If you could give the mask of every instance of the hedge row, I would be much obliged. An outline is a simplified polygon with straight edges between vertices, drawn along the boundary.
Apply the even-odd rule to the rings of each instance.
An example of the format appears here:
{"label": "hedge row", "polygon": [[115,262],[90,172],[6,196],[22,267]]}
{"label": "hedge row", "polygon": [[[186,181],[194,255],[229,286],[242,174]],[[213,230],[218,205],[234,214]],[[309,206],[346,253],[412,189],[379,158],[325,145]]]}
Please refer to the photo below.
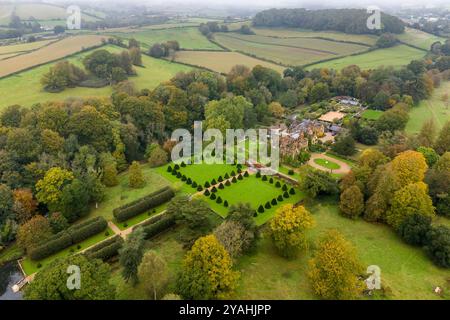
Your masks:
{"label": "hedge row", "polygon": [[86,251],[85,254],[88,257],[94,259],[100,259],[105,261],[117,255],[119,250],[122,246],[124,241],[119,235],[113,237],[102,242]]}
{"label": "hedge row", "polygon": [[145,233],[145,239],[149,239],[168,229],[176,224],[176,222],[175,217],[171,216],[166,216],[155,223],[142,227]]}
{"label": "hedge row", "polygon": [[80,242],[107,229],[107,221],[102,217],[97,217],[86,221],[78,225],[75,225],[55,235],[43,244],[33,249],[29,253],[29,255],[32,260],[40,260],[60,251],[72,245]]}
{"label": "hedge row", "polygon": [[151,194],[113,210],[113,214],[115,218],[118,222],[122,222],[127,220],[148,210],[156,207],[168,201],[175,196],[174,192],[170,187],[166,187]]}

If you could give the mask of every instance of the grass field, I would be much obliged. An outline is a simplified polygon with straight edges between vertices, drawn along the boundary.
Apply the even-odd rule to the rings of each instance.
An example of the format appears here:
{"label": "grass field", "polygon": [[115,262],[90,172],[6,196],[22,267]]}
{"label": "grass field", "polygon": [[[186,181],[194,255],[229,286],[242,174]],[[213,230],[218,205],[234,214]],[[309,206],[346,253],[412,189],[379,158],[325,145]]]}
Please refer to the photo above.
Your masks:
{"label": "grass field", "polygon": [[338,55],[338,56],[351,54],[368,50],[368,48],[370,47],[356,44],[346,43],[308,37],[292,38],[280,38],[258,35],[246,35],[226,33],[228,34],[217,34],[218,40],[223,37],[258,44],[265,44],[277,46],[285,46],[287,49],[291,47],[320,52],[327,53],[331,55]]}
{"label": "grass field", "polygon": [[[273,185],[253,175],[250,176],[231,184],[223,189],[218,189],[216,196],[221,197],[223,201],[227,200],[230,206],[234,204],[243,203],[250,203],[253,209],[257,210],[260,205],[264,205],[283,193],[282,188],[275,188],[276,179]],[[300,201],[304,198],[303,194],[297,190],[295,195],[290,195],[289,199],[286,199],[269,209],[265,209],[265,213],[259,213],[255,220],[258,225],[262,225],[271,219],[274,215],[277,208],[284,204],[291,203],[296,203]],[[228,209],[222,204],[218,204],[214,201],[205,197],[213,210],[223,217],[227,217]],[[280,181],[283,186],[284,182]],[[290,190],[291,186],[287,185]]]}
{"label": "grass field", "polygon": [[328,58],[332,55],[328,53],[315,51],[316,50],[297,48],[293,48],[260,43],[253,43],[228,36],[224,33],[215,35],[216,40],[224,46],[234,51],[239,51],[256,56],[257,57],[266,59],[285,65],[301,65]]}
{"label": "grass field", "polygon": [[19,71],[30,68],[34,66],[44,64],[48,62],[60,59],[83,50],[83,49],[99,45],[104,37],[95,35],[85,35],[79,36],[69,37],[35,51],[6,60],[0,61],[0,78]]}
{"label": "grass field", "polygon": [[187,165],[186,167],[181,167],[179,170],[180,173],[191,179],[199,184],[204,185],[206,181],[211,183],[213,179],[217,180],[220,176],[224,177],[224,175],[228,173],[230,175],[232,171],[237,172],[236,166],[229,164],[195,164],[191,165]]}
{"label": "grass field", "polygon": [[0,46],[0,55],[8,54],[13,53],[21,53],[26,52],[40,48],[50,43],[56,41],[54,40],[42,40],[44,41],[39,41],[28,43],[23,43],[14,45]]}
{"label": "grass field", "polygon": [[165,42],[171,40],[177,40],[182,48],[187,49],[197,49],[222,50],[222,49],[210,41],[200,33],[197,27],[187,27],[185,28],[171,28],[159,30],[137,29],[136,31],[123,33],[113,33],[114,35],[125,39],[134,38],[140,42],[144,47],[149,47],[155,43]]}
{"label": "grass field", "polygon": [[[18,16],[24,21],[28,20],[32,17],[39,21],[52,20],[60,20],[65,22],[68,16],[66,12],[66,8],[64,7],[46,3],[20,3],[16,4],[0,3],[0,25],[6,25],[10,22],[10,18],[13,12]],[[92,12],[86,12],[82,11],[82,19],[86,21],[96,21],[100,19],[97,14],[97,18]]]}
{"label": "grass field", "polygon": [[367,109],[369,110],[365,110],[362,114],[362,118],[368,120],[378,120],[381,116],[383,113],[384,112],[379,110],[375,110]]}
{"label": "grass field", "polygon": [[[236,299],[296,299],[309,300],[317,298],[313,292],[307,276],[307,264],[314,247],[313,243],[328,229],[337,229],[350,241],[356,246],[360,259],[365,267],[374,264],[380,266],[382,286],[389,288],[391,292],[388,298],[397,299],[442,299],[433,293],[433,287],[440,286],[448,290],[448,271],[435,267],[425,255],[422,249],[407,245],[387,226],[369,223],[362,220],[353,220],[342,217],[339,213],[336,204],[332,201],[319,200],[321,203],[309,208],[316,222],[316,226],[309,234],[310,250],[293,260],[286,260],[278,255],[268,235],[264,233],[255,253],[239,258],[235,265],[235,269],[241,273],[237,291],[231,298]],[[167,292],[175,292],[176,275],[181,269],[181,264],[186,251],[177,238],[181,230],[176,229],[164,233],[147,242],[145,250],[155,250],[167,263],[171,280]],[[117,299],[149,299],[141,283],[134,287],[124,282],[119,265],[115,263],[113,267],[112,283],[117,285]]]}
{"label": "grass field", "polygon": [[433,119],[438,129],[441,129],[446,122],[450,120],[450,104],[443,102],[441,98],[446,93],[450,93],[450,82],[442,82],[441,87],[435,90],[435,91],[430,99],[419,102],[421,103],[416,107],[412,108],[409,114],[410,118],[405,129],[407,133],[414,134],[419,132],[424,122],[429,119]]}
{"label": "grass field", "polygon": [[21,261],[22,266],[26,274],[30,275],[38,271],[49,264],[53,261],[58,258],[63,258],[80,252],[114,235],[114,232],[108,227],[106,230],[83,241],[79,243],[67,248],[39,261],[34,261],[28,258]]}
{"label": "grass field", "polygon": [[381,49],[370,52],[329,61],[312,65],[307,68],[309,70],[316,68],[330,68],[339,70],[350,65],[357,65],[362,69],[373,69],[382,66],[386,66],[399,67],[408,64],[411,60],[420,59],[426,54],[422,51],[405,45],[399,45],[394,47],[385,49]]}
{"label": "grass field", "polygon": [[378,37],[373,35],[360,35],[348,34],[340,32],[326,31],[315,31],[302,29],[286,28],[252,28],[257,35],[272,37],[283,38],[319,38],[328,39],[336,41],[349,42],[360,43],[369,46],[373,46],[376,42]]}
{"label": "grass field", "polygon": [[319,165],[325,168],[332,170],[337,170],[341,168],[340,165],[334,162],[320,158],[316,158],[318,159],[314,159],[314,162]]}
{"label": "grass field", "polygon": [[[40,82],[41,78],[49,69],[53,63],[51,63],[28,70],[8,77],[0,80],[0,95],[2,98],[0,101],[0,110],[8,105],[17,104],[25,106],[30,106],[35,103],[40,102],[63,100],[73,97],[110,96],[112,92],[112,87],[96,88],[69,88],[59,93],[51,93],[44,91]],[[136,67],[137,77],[129,77],[130,81],[134,82],[139,89],[147,88],[152,89],[164,81],[167,81],[179,72],[192,70],[190,67],[171,62],[153,58],[143,55],[142,57],[144,68]],[[67,59],[71,62],[81,66],[83,58],[90,52],[84,52]],[[103,47],[112,52],[119,52],[124,49],[112,46]]]}
{"label": "grass field", "polygon": [[246,67],[252,68],[257,65],[259,65],[276,70],[281,74],[285,68],[276,64],[264,61],[235,52],[219,52],[197,51],[178,51],[175,56],[175,61],[177,61],[206,68],[221,73],[228,73],[232,67],[238,64],[248,66]]}
{"label": "grass field", "polygon": [[129,180],[129,176],[128,171],[119,175],[119,185],[106,189],[106,197],[104,201],[100,203],[97,209],[93,208],[90,213],[89,217],[98,216],[102,216],[108,220],[113,220],[113,210],[120,206],[133,201],[139,198],[143,197],[164,187],[170,185],[170,182],[158,174],[148,165],[143,165],[142,168],[143,173],[146,184],[143,188],[137,189],[131,188],[128,186]]}
{"label": "grass field", "polygon": [[[316,221],[317,227],[311,231],[310,238],[311,243],[319,237],[327,229],[337,229],[356,246],[360,258],[364,266],[377,265],[381,268],[382,286],[389,287],[392,299],[441,299],[433,293],[434,286],[448,287],[448,271],[435,267],[425,255],[421,249],[404,244],[398,236],[387,226],[371,224],[362,220],[350,220],[339,215],[336,205],[322,203],[310,209]],[[256,254],[243,257],[235,267],[242,272],[240,284],[234,299],[315,299],[311,286],[307,277],[307,262],[310,258],[311,250],[293,260],[287,260],[280,257],[276,252],[269,238],[265,236],[259,244]]]}
{"label": "grass field", "polygon": [[424,32],[417,29],[410,28],[406,28],[405,33],[397,35],[396,36],[399,40],[407,44],[426,50],[430,50],[431,46],[434,42],[441,41],[439,42],[444,43],[446,39],[441,37],[435,36],[435,35]]}

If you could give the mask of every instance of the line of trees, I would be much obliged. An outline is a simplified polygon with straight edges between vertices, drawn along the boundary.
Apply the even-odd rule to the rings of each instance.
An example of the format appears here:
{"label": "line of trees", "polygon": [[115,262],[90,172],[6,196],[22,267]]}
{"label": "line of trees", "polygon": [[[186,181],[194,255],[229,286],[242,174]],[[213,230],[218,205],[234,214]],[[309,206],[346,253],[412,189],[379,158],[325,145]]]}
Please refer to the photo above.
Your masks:
{"label": "line of trees", "polygon": [[372,30],[368,29],[367,24],[370,14],[363,9],[330,9],[318,10],[296,9],[271,9],[257,13],[253,19],[253,25],[259,27],[287,27],[311,29],[318,31],[328,30],[339,31],[351,34],[378,34],[385,32],[399,34],[404,32],[404,23],[398,18],[381,12],[381,23],[382,25],[380,30]]}

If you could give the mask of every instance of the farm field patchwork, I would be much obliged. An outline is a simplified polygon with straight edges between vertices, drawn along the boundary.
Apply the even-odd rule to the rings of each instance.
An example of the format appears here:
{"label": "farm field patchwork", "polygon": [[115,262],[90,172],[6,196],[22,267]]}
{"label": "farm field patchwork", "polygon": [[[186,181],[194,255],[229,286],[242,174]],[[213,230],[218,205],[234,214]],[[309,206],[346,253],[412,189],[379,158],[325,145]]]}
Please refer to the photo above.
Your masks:
{"label": "farm field patchwork", "polygon": [[103,38],[105,37],[94,35],[85,35],[81,36],[77,36],[69,37],[37,50],[11,59],[0,61],[0,78],[32,67],[63,58],[67,56],[78,52],[86,48],[100,45]]}
{"label": "farm field patchwork", "polygon": [[364,44],[369,46],[373,46],[376,42],[378,37],[373,35],[366,35],[346,34],[341,32],[325,31],[315,31],[302,29],[286,28],[261,28],[253,28],[253,31],[258,35],[271,37],[284,38],[320,38],[333,40],[338,41],[347,42],[351,42]]}
{"label": "farm field patchwork", "polygon": [[175,56],[175,61],[206,68],[221,73],[228,73],[232,68],[234,66],[238,64],[248,66],[246,67],[252,68],[257,65],[259,65],[276,70],[281,74],[285,68],[276,64],[264,61],[236,52],[219,52],[197,51],[178,51]]}
{"label": "farm field patchwork", "polygon": [[[285,65],[305,65],[317,61],[340,56],[330,52],[309,48],[303,48],[292,46],[289,47],[285,45],[277,45],[266,43],[249,42],[247,40],[224,34],[216,34],[215,39],[222,45],[231,50],[243,52],[250,55]],[[310,40],[316,42],[318,39],[307,39],[306,41]]]}
{"label": "farm field patchwork", "polygon": [[362,69],[373,69],[382,66],[389,67],[387,66],[400,67],[408,64],[410,61],[423,58],[426,52],[404,45],[398,45],[391,48],[374,50],[370,52],[352,56],[350,56],[312,65],[307,67],[308,71],[315,68],[330,68],[338,70],[350,65],[357,65]]}
{"label": "farm field patchwork", "polygon": [[[71,97],[89,97],[93,96],[108,97],[112,94],[112,87],[94,88],[81,88],[83,87],[70,88],[58,93],[51,93],[44,91],[40,82],[43,75],[47,72],[53,63],[49,63],[5,78],[0,80],[0,94],[2,98],[0,101],[0,109],[13,104],[17,104],[25,106],[30,106],[35,103],[40,102],[64,100]],[[138,89],[152,89],[164,81],[168,80],[174,76],[179,72],[192,70],[191,67],[186,66],[143,55],[142,59],[145,67],[136,67],[137,76],[130,77],[130,81],[134,82]],[[82,66],[82,59],[91,52],[84,52],[66,59],[79,66]],[[124,49],[112,46],[104,46],[108,51],[118,53]]]}
{"label": "farm field patchwork", "polygon": [[438,41],[444,43],[446,39],[441,37],[436,36],[432,34],[427,33],[417,29],[410,28],[406,28],[405,33],[397,35],[396,36],[400,41],[413,46],[426,50],[430,50],[432,44]]}
{"label": "farm field patchwork", "polygon": [[278,46],[286,46],[286,48],[293,47],[328,53],[334,55],[346,55],[366,51],[370,47],[356,44],[345,43],[320,39],[304,37],[298,38],[279,38],[256,35],[249,35],[231,34],[219,34],[217,35],[252,43],[273,45]]}
{"label": "farm field patchwork", "polygon": [[187,28],[171,28],[158,30],[138,29],[132,32],[123,32],[113,33],[116,37],[127,39],[134,38],[140,42],[146,47],[149,47],[156,43],[165,42],[171,40],[175,40],[179,42],[182,49],[196,49],[219,50],[223,50],[203,36],[200,32],[197,27],[189,27]]}
{"label": "farm field patchwork", "polygon": [[44,41],[39,41],[28,43],[16,44],[14,45],[0,46],[0,55],[8,54],[13,53],[19,53],[26,52],[40,48],[51,43],[55,41],[56,40],[42,40]]}
{"label": "farm field patchwork", "polygon": [[442,128],[446,122],[450,120],[450,102],[445,103],[442,99],[442,95],[450,93],[450,82],[448,81],[446,82],[442,82],[440,87],[434,91],[432,97],[427,100],[421,101],[418,106],[412,107],[409,113],[409,117],[410,117],[405,129],[407,133],[412,134],[419,133],[422,126],[425,121],[432,118],[438,130]]}

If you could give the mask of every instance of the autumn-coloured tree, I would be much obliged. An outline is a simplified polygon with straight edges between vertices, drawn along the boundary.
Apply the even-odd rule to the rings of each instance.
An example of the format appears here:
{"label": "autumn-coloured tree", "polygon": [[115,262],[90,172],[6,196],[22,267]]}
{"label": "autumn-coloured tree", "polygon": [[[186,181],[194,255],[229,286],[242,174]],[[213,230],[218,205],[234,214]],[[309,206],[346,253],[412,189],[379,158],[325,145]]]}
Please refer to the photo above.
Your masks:
{"label": "autumn-coloured tree", "polygon": [[150,152],[149,156],[148,161],[151,167],[158,167],[163,165],[167,163],[168,161],[168,156],[166,152],[157,143],[156,146],[154,146]]}
{"label": "autumn-coloured tree", "polygon": [[20,226],[18,230],[17,237],[17,243],[23,250],[28,251],[38,245],[46,241],[52,234],[52,230],[49,221],[44,217],[40,215],[36,215],[28,221]]}
{"label": "autumn-coloured tree", "polygon": [[358,160],[358,165],[362,167],[366,166],[372,169],[372,171],[374,170],[380,165],[386,164],[389,160],[390,159],[383,154],[383,153],[378,150],[374,149],[367,149],[363,151]]}
{"label": "autumn-coloured tree", "polygon": [[426,184],[422,182],[419,182],[410,184],[396,192],[393,197],[391,207],[386,214],[388,224],[397,229],[407,216],[417,214],[432,217],[435,215],[435,209],[433,206],[431,198],[428,194],[428,188]]}
{"label": "autumn-coloured tree", "polygon": [[118,185],[119,182],[117,177],[118,171],[117,173],[117,168],[115,162],[112,162],[104,166],[102,181],[104,185],[108,187],[112,187]]}
{"label": "autumn-coloured tree", "polygon": [[356,250],[352,244],[346,240],[342,234],[335,230],[329,230],[319,242],[313,258],[309,262],[309,270],[308,275],[315,293],[323,299],[338,300],[356,299],[360,296],[364,287],[363,282],[357,277],[363,272],[363,268],[357,256]]}
{"label": "autumn-coloured tree", "polygon": [[14,202],[13,209],[14,213],[15,212],[17,220],[21,225],[33,217],[36,213],[37,205],[37,201],[33,197],[32,191],[29,189],[17,189],[13,191]]}
{"label": "autumn-coloured tree", "polygon": [[178,293],[182,295],[184,298],[197,300],[204,299],[221,299],[226,298],[234,291],[239,275],[239,273],[232,270],[232,261],[228,253],[225,249],[219,242],[214,235],[208,235],[197,240],[192,247],[183,260],[182,269],[177,282]]}
{"label": "autumn-coloured tree", "polygon": [[402,153],[395,157],[392,162],[392,168],[394,172],[398,179],[399,183],[403,186],[413,183],[419,182],[424,180],[425,174],[428,168],[425,158],[420,152],[413,151],[409,150]]}
{"label": "autumn-coloured tree", "polygon": [[284,116],[285,112],[285,110],[280,103],[276,102],[273,102],[269,104],[268,108],[271,115],[276,118],[281,118]]}
{"label": "autumn-coloured tree", "polygon": [[162,296],[164,288],[167,284],[169,279],[169,275],[167,265],[163,258],[162,258],[154,251],[147,251],[144,255],[138,269],[138,273],[139,279],[142,284],[151,298],[155,300]]}
{"label": "autumn-coloured tree", "polygon": [[36,188],[37,192],[36,197],[39,202],[46,204],[51,208],[54,206],[58,206],[62,196],[62,192],[63,188],[71,182],[74,178],[73,173],[64,169],[57,167],[55,167],[48,170],[45,175],[43,179],[39,180],[36,184]]}
{"label": "autumn-coloured tree", "polygon": [[294,258],[300,249],[306,249],[307,244],[306,239],[306,231],[314,227],[315,221],[309,212],[302,206],[295,207],[291,204],[283,206],[276,211],[275,217],[271,220],[270,225],[271,235],[275,245],[281,255],[287,258]]}
{"label": "autumn-coloured tree", "polygon": [[143,176],[143,173],[140,165],[138,162],[134,161],[131,165],[129,169],[129,186],[132,188],[142,188],[145,184],[145,180]]}
{"label": "autumn-coloured tree", "polygon": [[350,218],[354,219],[358,217],[363,213],[364,209],[364,196],[359,187],[355,185],[349,188],[348,188],[341,194],[340,199],[340,209],[343,215]]}

